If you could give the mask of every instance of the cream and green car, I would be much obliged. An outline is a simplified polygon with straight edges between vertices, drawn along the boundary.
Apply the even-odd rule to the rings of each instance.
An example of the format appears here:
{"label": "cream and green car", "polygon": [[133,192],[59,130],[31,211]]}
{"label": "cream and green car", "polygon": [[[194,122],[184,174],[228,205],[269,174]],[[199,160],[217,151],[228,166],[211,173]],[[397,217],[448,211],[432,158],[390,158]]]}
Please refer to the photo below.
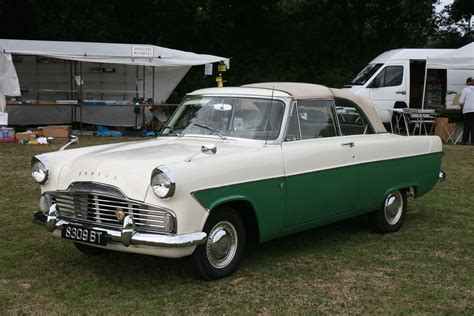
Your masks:
{"label": "cream and green car", "polygon": [[399,230],[405,220],[408,195],[420,196],[428,192],[444,174],[440,169],[442,157],[442,142],[437,136],[406,137],[387,133],[370,101],[345,91],[312,84],[292,83],[263,83],[236,87],[203,89],[188,94],[158,138],[151,140],[65,150],[36,156],[32,160],[32,176],[41,186],[40,211],[33,215],[33,221],[44,226],[55,235],[71,241],[84,253],[94,255],[111,250],[174,258],[191,256],[196,271],[203,279],[216,279],[232,274],[241,260],[247,240],[253,235],[261,242],[367,213],[370,225],[378,233],[391,233]]}

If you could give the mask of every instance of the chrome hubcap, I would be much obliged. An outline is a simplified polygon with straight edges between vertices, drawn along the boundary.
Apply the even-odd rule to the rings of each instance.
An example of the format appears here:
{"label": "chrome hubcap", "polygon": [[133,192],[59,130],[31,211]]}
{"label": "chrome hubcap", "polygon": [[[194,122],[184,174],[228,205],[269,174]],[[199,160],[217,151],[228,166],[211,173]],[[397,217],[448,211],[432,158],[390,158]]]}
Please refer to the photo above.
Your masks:
{"label": "chrome hubcap", "polygon": [[238,244],[237,233],[235,228],[230,222],[224,221],[218,223],[214,226],[210,232],[206,245],[206,250],[207,256],[211,265],[216,268],[224,268],[232,261],[235,256]]}
{"label": "chrome hubcap", "polygon": [[385,200],[384,211],[385,218],[387,222],[391,225],[393,225],[397,223],[400,219],[402,214],[403,208],[403,201],[402,194],[398,191],[396,191],[391,193],[387,196]]}

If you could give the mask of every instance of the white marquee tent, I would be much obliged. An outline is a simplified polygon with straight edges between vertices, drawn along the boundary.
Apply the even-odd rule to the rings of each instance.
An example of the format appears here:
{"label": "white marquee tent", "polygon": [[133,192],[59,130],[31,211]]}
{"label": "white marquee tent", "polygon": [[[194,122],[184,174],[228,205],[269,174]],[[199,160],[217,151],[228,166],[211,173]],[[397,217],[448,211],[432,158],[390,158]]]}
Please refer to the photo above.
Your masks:
{"label": "white marquee tent", "polygon": [[[109,100],[124,99],[130,100],[134,97],[151,98],[157,103],[166,101],[175,88],[192,66],[216,63],[225,63],[229,68],[229,60],[223,57],[198,54],[151,45],[77,42],[51,41],[12,40],[0,39],[0,112],[8,111],[5,106],[5,96],[20,96],[24,99],[61,99],[65,101],[72,98]],[[21,124],[47,123],[37,119],[39,108],[31,106],[27,111],[23,111]],[[115,116],[116,126],[124,126],[133,125],[129,119],[127,123],[121,123]],[[99,123],[92,112],[89,124],[99,124]],[[114,113],[126,110],[115,107]],[[100,109],[96,108],[89,111],[96,110],[104,111],[105,107]],[[114,122],[101,123],[109,126]],[[104,118],[104,113],[95,116]],[[135,115],[128,115],[132,117],[135,122]]]}
{"label": "white marquee tent", "polygon": [[426,68],[429,69],[464,69],[462,70],[470,69],[474,69],[474,41],[472,43],[450,52],[427,59]]}
{"label": "white marquee tent", "polygon": [[438,72],[444,73],[445,79],[446,96],[444,101],[442,101],[448,109],[457,108],[457,105],[452,103],[456,94],[460,93],[465,86],[465,80],[469,77],[474,77],[474,42],[457,49],[452,50],[444,54],[427,58],[425,72],[425,83],[424,87],[425,91],[423,95],[423,104],[425,104],[425,99],[429,101],[429,92],[426,91],[429,79],[429,75]]}

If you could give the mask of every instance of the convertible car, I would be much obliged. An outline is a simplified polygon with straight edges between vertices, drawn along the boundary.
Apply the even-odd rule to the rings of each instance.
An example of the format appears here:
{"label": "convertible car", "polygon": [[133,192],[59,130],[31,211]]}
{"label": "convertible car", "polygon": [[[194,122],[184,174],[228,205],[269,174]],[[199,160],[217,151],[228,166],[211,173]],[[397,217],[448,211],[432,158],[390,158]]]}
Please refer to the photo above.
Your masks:
{"label": "convertible car", "polygon": [[235,270],[241,260],[248,238],[254,237],[261,242],[367,213],[370,227],[380,234],[399,231],[405,220],[408,196],[418,197],[428,192],[444,174],[440,169],[442,157],[442,142],[437,136],[400,136],[387,133],[370,100],[348,92],[319,85],[298,83],[262,83],[236,87],[203,89],[188,94],[157,139],[64,150],[35,156],[32,160],[32,176],[41,186],[40,210],[33,215],[33,222],[43,225],[54,235],[73,242],[82,253],[96,255],[112,250],[175,258],[189,256],[199,277],[210,280],[227,276]]}

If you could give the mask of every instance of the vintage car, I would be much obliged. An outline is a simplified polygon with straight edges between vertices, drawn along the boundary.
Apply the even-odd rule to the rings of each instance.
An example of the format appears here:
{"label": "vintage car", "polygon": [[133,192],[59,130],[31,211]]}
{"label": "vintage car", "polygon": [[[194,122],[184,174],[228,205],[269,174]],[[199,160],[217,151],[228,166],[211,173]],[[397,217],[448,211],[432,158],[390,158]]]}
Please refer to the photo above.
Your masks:
{"label": "vintage car", "polygon": [[407,208],[407,195],[420,196],[428,192],[444,174],[440,170],[443,145],[437,136],[401,136],[387,133],[370,100],[348,92],[319,85],[298,83],[262,83],[236,87],[203,89],[188,94],[157,139],[80,148],[38,155],[32,158],[32,176],[41,186],[40,211],[33,215],[33,221],[44,226],[54,235],[72,241],[82,253],[94,255],[110,250],[176,258],[190,255],[197,275],[205,279],[216,279],[232,274],[241,260],[247,240],[253,236],[261,242],[367,213],[371,228],[380,233],[391,233],[399,230],[405,219]]}

